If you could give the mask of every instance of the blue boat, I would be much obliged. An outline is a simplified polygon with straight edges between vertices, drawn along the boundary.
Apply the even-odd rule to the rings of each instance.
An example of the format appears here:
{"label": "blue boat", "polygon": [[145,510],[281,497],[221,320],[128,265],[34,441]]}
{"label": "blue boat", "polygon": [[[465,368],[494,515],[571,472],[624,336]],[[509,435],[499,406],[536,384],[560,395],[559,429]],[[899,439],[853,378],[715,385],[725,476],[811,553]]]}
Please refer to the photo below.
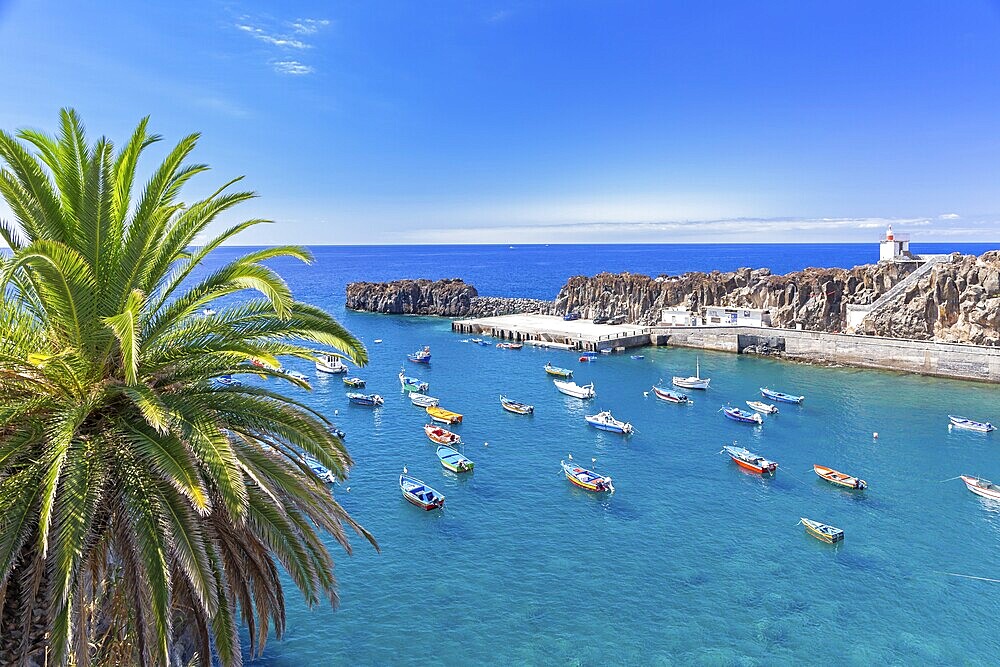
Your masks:
{"label": "blue boat", "polygon": [[406,376],[404,371],[401,371],[398,376],[403,390],[410,392],[425,393],[429,388],[429,384],[416,378],[412,377]]}
{"label": "blue boat", "polygon": [[242,381],[238,379],[234,378],[230,375],[224,375],[219,377],[215,378],[216,383],[221,386],[226,387],[238,387],[243,385]]}
{"label": "blue boat", "polygon": [[354,404],[370,407],[376,407],[381,405],[384,403],[384,399],[378,394],[366,394],[351,392],[347,394],[348,401]]}
{"label": "blue boat", "polygon": [[408,360],[415,363],[430,363],[431,358],[431,354],[429,346],[425,346],[423,349],[407,355]]}
{"label": "blue boat", "polygon": [[753,412],[747,412],[735,407],[726,407],[722,409],[725,416],[732,420],[743,423],[750,423],[758,425],[762,424],[763,420],[759,413]]}
{"label": "blue boat", "polygon": [[604,411],[594,415],[585,415],[585,421],[596,429],[627,435],[633,433],[634,429],[630,423],[618,420],[613,417],[610,411]]}
{"label": "blue boat", "polygon": [[631,355],[631,359],[636,360],[640,360],[644,359],[644,355]]}
{"label": "blue boat", "polygon": [[773,400],[788,403],[801,404],[804,400],[805,396],[797,396],[775,391],[762,387],[760,391],[763,397]]}
{"label": "blue boat", "polygon": [[399,480],[400,488],[405,499],[409,502],[425,510],[431,510],[443,507],[445,500],[444,495],[440,493],[420,480],[407,474],[404,467],[404,473],[400,475]]}

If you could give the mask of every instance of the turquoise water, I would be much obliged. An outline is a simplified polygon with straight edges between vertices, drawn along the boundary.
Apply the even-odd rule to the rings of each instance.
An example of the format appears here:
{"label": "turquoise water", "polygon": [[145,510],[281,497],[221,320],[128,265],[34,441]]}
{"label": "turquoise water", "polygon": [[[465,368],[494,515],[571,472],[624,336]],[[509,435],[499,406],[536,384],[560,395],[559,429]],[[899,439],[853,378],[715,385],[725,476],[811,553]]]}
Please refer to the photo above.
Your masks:
{"label": "turquoise water", "polygon": [[[1000,387],[846,368],[824,368],[725,354],[700,353],[702,376],[712,377],[712,390],[694,393],[693,406],[674,406],[643,395],[659,379],[694,372],[695,350],[645,348],[643,361],[616,354],[585,365],[569,352],[528,349],[508,351],[462,343],[444,319],[344,313],[342,287],[347,267],[329,268],[321,254],[320,267],[288,273],[297,296],[329,308],[370,347],[371,364],[358,372],[387,402],[378,410],[349,405],[340,378],[317,378],[314,393],[301,395],[343,426],[356,467],[335,496],[380,541],[381,554],[356,539],[354,556],[335,551],[342,606],[308,610],[289,584],[287,635],[269,644],[260,665],[503,664],[692,664],[735,665],[843,662],[850,664],[997,664],[1000,584],[950,577],[945,572],[1000,579],[1000,507],[969,493],[955,475],[971,473],[1000,480],[1000,437],[947,430],[949,412],[1000,423]],[[401,394],[396,376],[401,366],[427,381],[444,406],[466,415],[459,430],[477,470],[461,477],[443,470],[421,428],[427,417]],[[808,396],[801,407],[784,405],[759,428],[724,420],[719,407],[755,399],[761,385]],[[615,478],[616,494],[599,497],[575,488],[562,475],[558,463],[568,455]],[[448,496],[444,511],[425,513],[402,500],[396,480],[403,466]],[[573,368],[580,384],[594,380],[599,397],[587,403],[558,394],[542,369],[546,361]],[[733,440],[781,464],[773,480],[744,473],[718,451]],[[871,489],[859,494],[832,487],[812,474],[815,462],[866,478]],[[638,433],[628,438],[591,429],[582,418],[602,408],[634,424]],[[797,522],[804,515],[845,529],[845,543],[831,547],[807,536]],[[501,411],[499,393],[536,405],[535,416],[523,417]],[[426,343],[433,347],[433,363],[426,367],[405,362],[405,355]]]}

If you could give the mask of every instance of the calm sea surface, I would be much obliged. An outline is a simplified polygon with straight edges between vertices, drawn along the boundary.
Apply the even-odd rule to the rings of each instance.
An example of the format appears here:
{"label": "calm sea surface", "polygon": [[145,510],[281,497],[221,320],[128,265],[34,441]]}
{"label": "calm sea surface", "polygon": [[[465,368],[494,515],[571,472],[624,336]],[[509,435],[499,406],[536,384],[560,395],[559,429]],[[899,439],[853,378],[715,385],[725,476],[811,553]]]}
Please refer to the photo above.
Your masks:
{"label": "calm sea surface", "polygon": [[[643,246],[365,247],[315,248],[315,265],[278,265],[300,299],[328,308],[368,345],[372,363],[358,372],[386,402],[377,411],[348,404],[340,377],[316,377],[313,392],[291,391],[331,415],[344,430],[356,465],[348,482],[335,488],[337,499],[380,540],[379,555],[358,539],[351,558],[335,549],[342,606],[307,610],[289,583],[287,635],[269,644],[260,665],[517,664],[664,664],[753,665],[839,662],[851,664],[997,664],[1000,659],[1000,584],[947,576],[951,573],[1000,579],[1000,506],[969,493],[955,476],[966,472],[1000,480],[1000,436],[948,431],[947,413],[1000,422],[1000,387],[846,368],[823,368],[724,354],[700,353],[702,375],[713,378],[709,392],[694,392],[693,406],[665,404],[643,394],[662,379],[694,372],[694,350],[646,348],[642,361],[618,354],[581,365],[570,352],[529,349],[506,351],[463,343],[444,319],[349,313],[343,308],[346,281],[461,276],[487,294],[552,298],[568,275],[623,270],[653,274],[762,265],[780,273],[809,266],[849,266],[874,260],[874,245]],[[426,381],[444,406],[466,415],[460,431],[476,472],[460,477],[443,470],[421,428],[427,417],[401,394],[396,375],[403,366]],[[759,428],[724,420],[719,407],[753,400],[764,385],[807,396],[803,406],[783,406]],[[569,485],[558,464],[569,455],[615,478],[616,494],[598,497]],[[425,513],[403,501],[396,481],[403,466],[448,496],[444,511]],[[773,480],[744,473],[718,451],[733,440],[780,463]],[[598,398],[585,402],[558,394],[541,368],[547,361],[574,369],[578,382],[595,382]],[[814,462],[866,478],[870,490],[856,494],[832,487],[812,474]],[[590,429],[582,418],[603,408],[634,424],[638,433],[627,438]],[[802,515],[844,528],[847,539],[836,548],[811,539],[797,523]],[[499,393],[536,405],[535,416],[521,417],[500,410]],[[426,343],[434,353],[430,367],[406,363],[405,355]],[[984,252],[989,246],[924,246],[916,251]],[[312,367],[292,364],[315,378]],[[219,261],[240,251],[226,248]]]}

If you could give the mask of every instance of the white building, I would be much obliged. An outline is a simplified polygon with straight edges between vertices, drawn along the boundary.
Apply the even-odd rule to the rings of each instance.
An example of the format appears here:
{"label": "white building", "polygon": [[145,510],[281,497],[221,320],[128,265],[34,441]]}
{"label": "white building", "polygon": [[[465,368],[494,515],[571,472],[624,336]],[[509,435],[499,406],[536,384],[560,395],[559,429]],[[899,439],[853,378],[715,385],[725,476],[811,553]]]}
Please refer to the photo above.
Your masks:
{"label": "white building", "polygon": [[704,308],[704,324],[709,326],[716,325],[771,327],[770,309],[759,309],[713,306]]}
{"label": "white building", "polygon": [[909,247],[909,237],[904,235],[895,234],[890,224],[886,231],[885,237],[880,242],[880,248],[879,261],[894,261],[900,259],[912,259]]}
{"label": "white building", "polygon": [[661,315],[661,324],[668,326],[698,326],[700,319],[697,314],[689,310],[682,308],[667,308],[662,310]]}

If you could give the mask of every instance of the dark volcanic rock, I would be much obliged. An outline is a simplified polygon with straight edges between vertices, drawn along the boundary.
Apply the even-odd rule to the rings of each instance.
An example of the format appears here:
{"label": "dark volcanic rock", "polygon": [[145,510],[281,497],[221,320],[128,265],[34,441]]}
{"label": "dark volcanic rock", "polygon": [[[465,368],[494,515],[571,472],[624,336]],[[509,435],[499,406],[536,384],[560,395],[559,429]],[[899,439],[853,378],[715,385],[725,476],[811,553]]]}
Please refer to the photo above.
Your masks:
{"label": "dark volcanic rock", "polygon": [[354,310],[396,314],[412,314],[460,317],[491,316],[529,312],[549,312],[552,307],[552,302],[522,298],[492,297],[480,297],[474,287],[458,278],[434,281],[423,279],[394,281],[383,283],[358,282],[347,285],[347,307]]}

